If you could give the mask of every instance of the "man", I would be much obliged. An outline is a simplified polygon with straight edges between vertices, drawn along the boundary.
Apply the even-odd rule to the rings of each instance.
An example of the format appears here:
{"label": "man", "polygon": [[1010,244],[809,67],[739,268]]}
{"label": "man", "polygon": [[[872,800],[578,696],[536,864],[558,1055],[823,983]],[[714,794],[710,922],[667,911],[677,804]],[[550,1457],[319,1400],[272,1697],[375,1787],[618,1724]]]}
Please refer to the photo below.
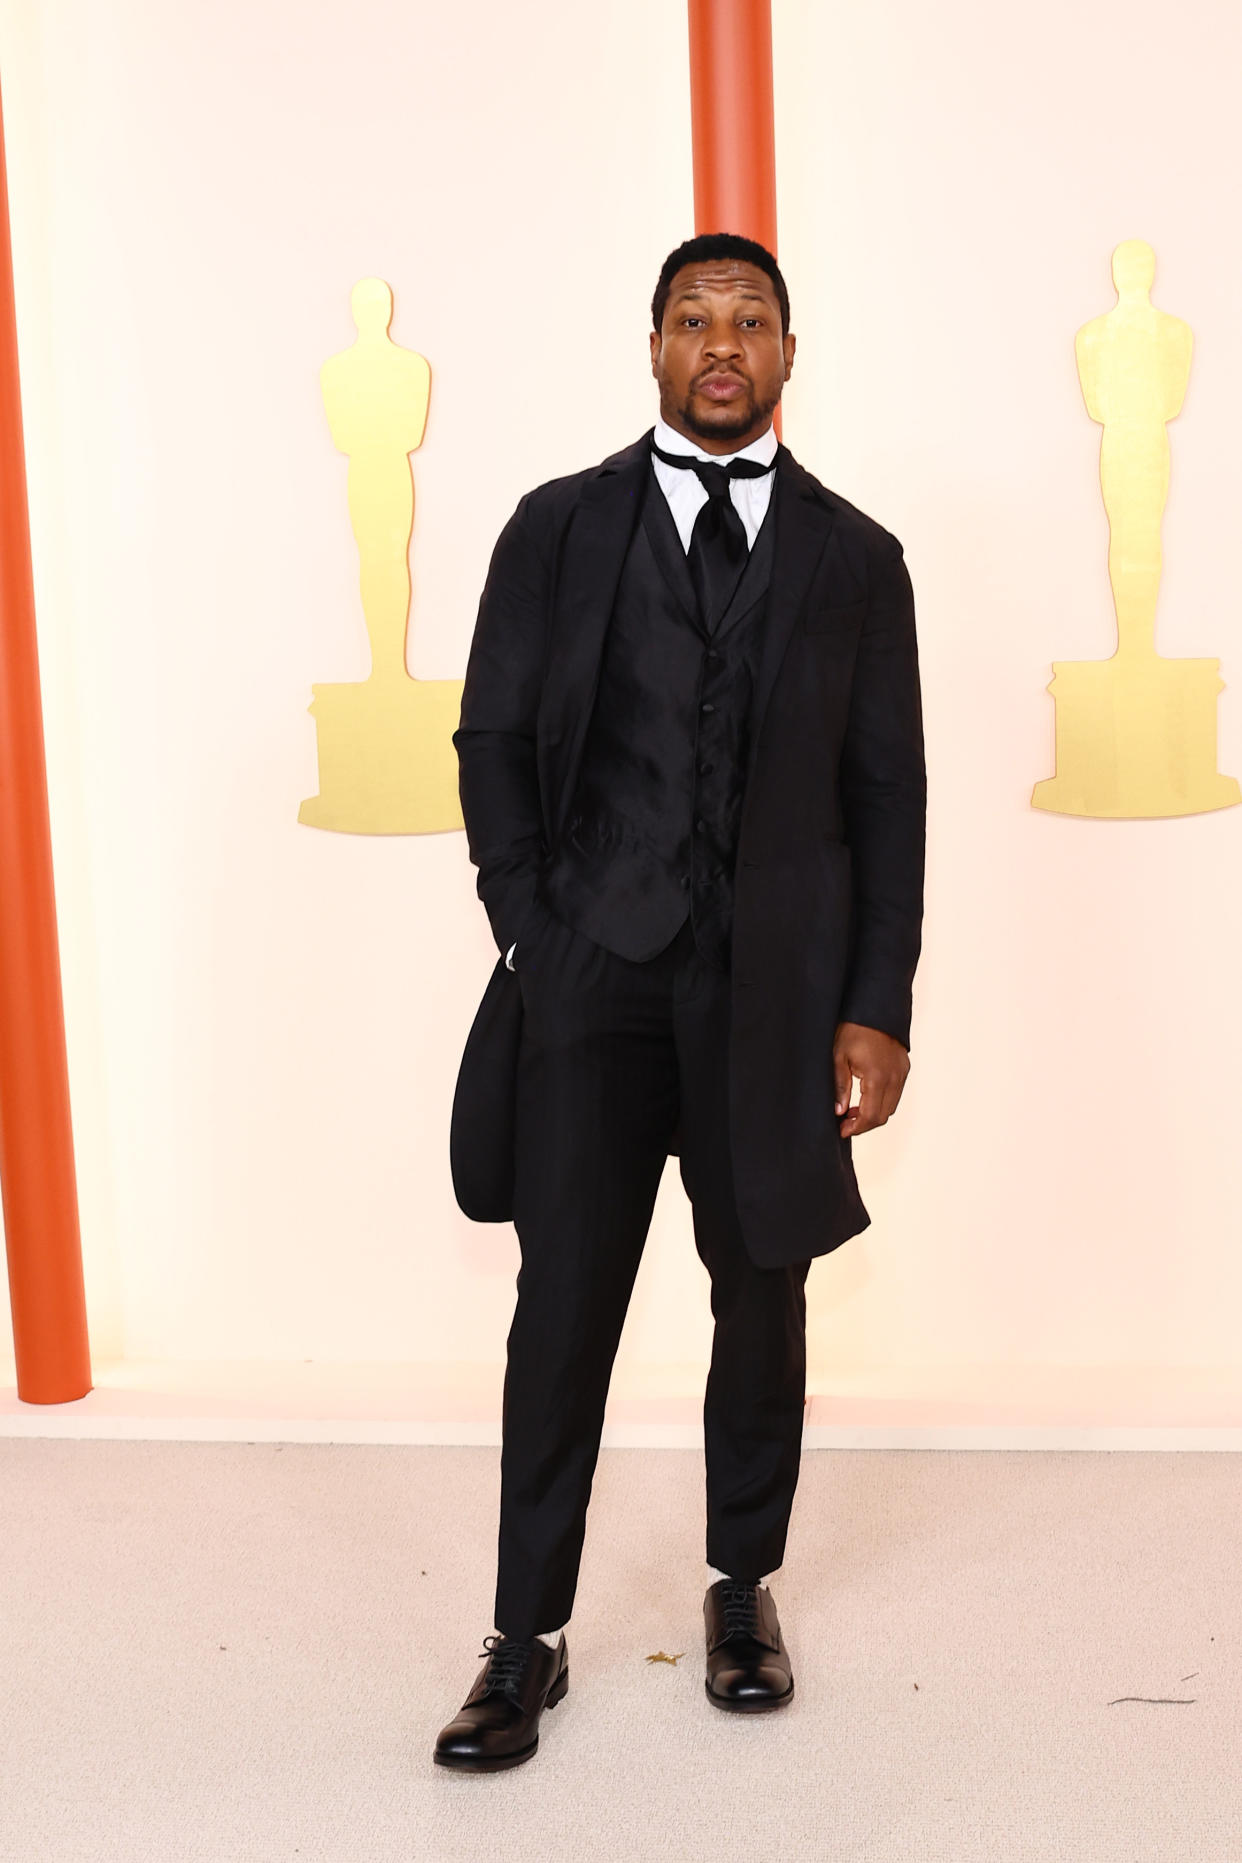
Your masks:
{"label": "man", "polygon": [[772,254],[748,239],[722,233],[688,240],[665,260],[654,295],[650,361],[661,399],[656,428],[597,467],[542,485],[522,498],[495,546],[472,641],[456,743],[469,851],[500,953],[464,1053],[453,1110],[453,1174],[459,1202],[476,1219],[514,1221],[522,1253],[504,1387],[496,1622],[467,1702],[436,1739],[435,1761],[477,1771],[518,1764],[536,1751],[540,1717],[568,1688],[566,1635],[613,1360],[666,1157],[678,1153],[716,1323],[704,1405],[707,1516],[706,1691],[712,1704],[735,1713],[775,1709],[793,1697],[793,1671],[767,1580],[781,1564],[798,1473],[805,1388],[805,1282],[810,1263],[868,1225],[851,1164],[851,1139],[893,1115],[908,1072],[912,983],[921,943],[926,787],[912,589],[898,540],[799,466],[771,426],[795,353],[785,285]]}

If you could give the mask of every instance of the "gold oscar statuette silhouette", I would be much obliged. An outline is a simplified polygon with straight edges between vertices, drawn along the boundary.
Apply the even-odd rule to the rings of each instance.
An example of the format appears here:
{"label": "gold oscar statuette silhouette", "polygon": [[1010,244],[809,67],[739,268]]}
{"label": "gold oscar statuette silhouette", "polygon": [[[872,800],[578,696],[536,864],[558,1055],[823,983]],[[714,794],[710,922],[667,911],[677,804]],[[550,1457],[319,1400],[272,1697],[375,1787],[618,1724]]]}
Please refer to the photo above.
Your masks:
{"label": "gold oscar statuette silhouette", "polygon": [[414,488],[409,456],[423,442],[430,388],[430,370],[426,359],[395,344],[387,335],[393,312],[392,290],[384,280],[367,277],[353,286],[351,308],[358,335],[354,343],[321,366],[321,393],[334,445],[349,458],[347,502],[359,553],[361,602],[371,648],[371,673],[364,681],[313,685],[310,710],[317,728],[319,793],[300,804],[299,822],[333,830],[358,833],[417,834],[462,828],[456,757],[451,740],[459,722],[463,681],[413,679],[406,670],[405,645],[411,590],[408,554],[413,522]]}
{"label": "gold oscar statuette silhouette", "polygon": [[1112,273],[1119,300],[1113,309],[1083,325],[1074,339],[1078,373],[1088,414],[1101,425],[1100,482],[1110,530],[1109,573],[1117,622],[1118,648],[1108,660],[1054,663],[1048,690],[1055,700],[1056,774],[1033,785],[1031,806],[1063,814],[1118,818],[1178,816],[1229,807],[1242,801],[1238,781],[1217,771],[1217,701],[1223,687],[1217,658],[1164,658],[1155,649],[1155,614],[1162,564],[1161,523],[1169,485],[1169,444],[1166,425],[1182,408],[1191,362],[1193,336],[1188,324],[1151,306],[1155,254],[1146,241],[1126,240],[1112,252]]}

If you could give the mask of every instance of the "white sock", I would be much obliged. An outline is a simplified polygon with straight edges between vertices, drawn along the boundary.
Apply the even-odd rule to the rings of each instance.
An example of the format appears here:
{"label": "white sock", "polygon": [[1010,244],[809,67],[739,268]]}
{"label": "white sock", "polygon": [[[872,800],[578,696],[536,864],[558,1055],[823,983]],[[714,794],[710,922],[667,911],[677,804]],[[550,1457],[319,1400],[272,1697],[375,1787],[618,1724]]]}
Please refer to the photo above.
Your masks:
{"label": "white sock", "polygon": [[[712,1583],[733,1576],[709,1565],[708,1570]],[[762,1588],[767,1588],[767,1582],[766,1578],[760,1578],[757,1582]]]}
{"label": "white sock", "polygon": [[[534,1633],[537,1637],[551,1648],[556,1648],[561,1632],[559,1629],[558,1631],[543,1633]],[[492,1634],[503,1634],[497,1631]]]}

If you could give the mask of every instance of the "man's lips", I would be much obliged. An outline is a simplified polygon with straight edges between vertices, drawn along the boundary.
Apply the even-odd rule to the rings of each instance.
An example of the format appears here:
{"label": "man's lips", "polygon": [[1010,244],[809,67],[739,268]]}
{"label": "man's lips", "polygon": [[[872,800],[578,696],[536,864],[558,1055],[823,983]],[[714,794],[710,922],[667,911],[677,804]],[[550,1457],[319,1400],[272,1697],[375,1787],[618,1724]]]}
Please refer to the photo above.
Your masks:
{"label": "man's lips", "polygon": [[742,378],[735,375],[713,374],[703,379],[698,386],[698,391],[714,401],[725,401],[734,398],[743,391],[746,385]]}

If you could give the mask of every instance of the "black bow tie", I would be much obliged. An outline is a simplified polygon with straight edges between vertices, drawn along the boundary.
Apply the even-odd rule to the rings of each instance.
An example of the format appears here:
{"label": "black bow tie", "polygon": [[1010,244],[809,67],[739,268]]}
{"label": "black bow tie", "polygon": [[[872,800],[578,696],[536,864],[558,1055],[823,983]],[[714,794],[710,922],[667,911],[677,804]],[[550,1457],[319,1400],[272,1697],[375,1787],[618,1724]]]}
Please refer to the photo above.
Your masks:
{"label": "black bow tie", "polygon": [[656,457],[672,467],[694,471],[711,497],[723,498],[727,495],[729,480],[764,477],[775,469],[775,458],[767,465],[754,460],[735,458],[726,465],[702,460],[691,456],[666,453],[652,441],[652,450]]}
{"label": "black bow tie", "polygon": [[775,458],[768,464],[737,458],[725,466],[682,455],[670,455],[651,442],[654,455],[671,466],[694,471],[709,495],[695,519],[687,555],[688,566],[698,598],[702,617],[709,631],[714,629],[728,608],[750,551],[745,528],[728,492],[732,480],[767,476],[775,467]]}

